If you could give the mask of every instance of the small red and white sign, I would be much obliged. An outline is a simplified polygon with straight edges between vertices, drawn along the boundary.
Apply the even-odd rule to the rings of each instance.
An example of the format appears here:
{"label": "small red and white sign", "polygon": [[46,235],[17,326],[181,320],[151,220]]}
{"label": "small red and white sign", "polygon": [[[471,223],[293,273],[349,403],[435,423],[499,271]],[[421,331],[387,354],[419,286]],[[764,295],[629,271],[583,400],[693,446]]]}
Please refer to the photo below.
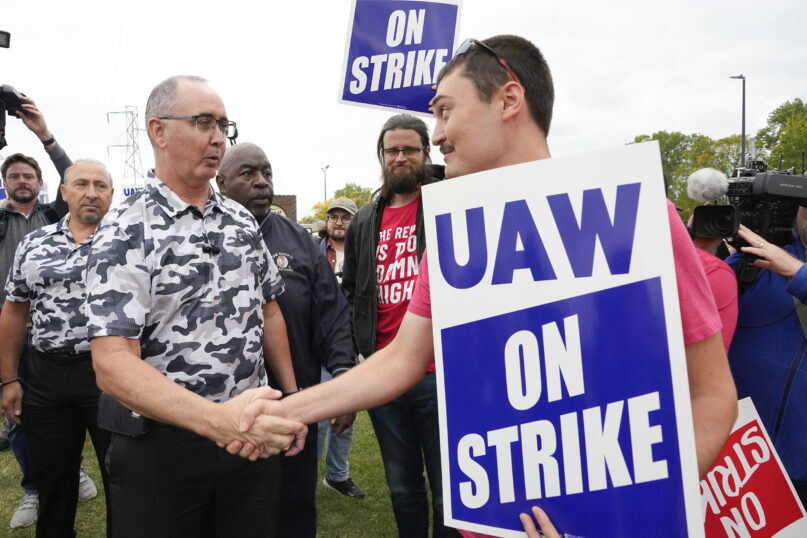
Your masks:
{"label": "small red and white sign", "polygon": [[802,538],[807,536],[807,514],[803,508],[750,398],[738,401],[738,417],[733,430],[711,470],[700,482],[702,503],[704,512],[705,534],[707,538]]}

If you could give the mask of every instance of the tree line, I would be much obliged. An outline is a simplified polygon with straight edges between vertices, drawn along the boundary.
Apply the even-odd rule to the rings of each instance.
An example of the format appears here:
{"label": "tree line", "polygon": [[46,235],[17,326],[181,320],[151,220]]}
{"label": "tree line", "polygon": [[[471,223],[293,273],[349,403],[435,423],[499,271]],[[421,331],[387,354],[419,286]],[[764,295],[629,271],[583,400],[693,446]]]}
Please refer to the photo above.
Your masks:
{"label": "tree line", "polygon": [[[650,135],[644,134],[635,137],[631,144],[655,140],[659,142],[663,170],[669,183],[668,196],[682,212],[682,217],[686,221],[694,208],[702,203],[689,198],[686,193],[686,182],[689,175],[698,169],[709,167],[722,171],[728,175],[740,164],[741,150],[741,134],[736,134],[716,139],[697,133],[687,134],[676,131],[659,131]],[[807,105],[799,97],[781,104],[768,115],[766,126],[760,129],[753,138],[757,158],[767,161],[770,170],[793,169],[798,174],[802,173],[802,152],[807,151]],[[749,153],[748,141],[745,153]]]}
{"label": "tree line", "polygon": [[[686,181],[690,174],[699,169],[709,167],[722,171],[728,175],[740,164],[741,150],[741,134],[735,134],[716,139],[697,133],[687,134],[677,131],[661,131],[649,135],[645,134],[636,136],[630,144],[655,140],[659,142],[663,170],[669,182],[668,196],[682,212],[682,218],[687,219],[694,208],[702,203],[691,199],[686,195]],[[796,173],[802,173],[802,153],[807,150],[807,104],[798,97],[781,105],[768,114],[766,126],[758,130],[753,139],[757,158],[767,161],[770,170],[788,169],[793,168]],[[334,192],[334,198],[314,205],[309,215],[301,221],[307,223],[325,220],[328,205],[335,198],[344,197],[352,199],[359,208],[370,201],[373,189],[349,182],[345,187]]]}

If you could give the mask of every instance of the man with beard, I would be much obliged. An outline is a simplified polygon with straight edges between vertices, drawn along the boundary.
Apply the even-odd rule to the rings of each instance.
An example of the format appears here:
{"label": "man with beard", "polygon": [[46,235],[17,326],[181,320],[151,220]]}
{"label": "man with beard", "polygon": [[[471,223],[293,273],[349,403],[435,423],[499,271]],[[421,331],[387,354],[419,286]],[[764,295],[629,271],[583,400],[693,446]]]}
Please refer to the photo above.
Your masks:
{"label": "man with beard", "polygon": [[[326,475],[322,481],[325,486],[347,497],[364,498],[365,492],[354,483],[349,474],[349,457],[354,433],[353,424],[346,428],[334,419],[319,421],[318,429],[317,462],[321,457],[327,441],[326,466]],[[320,248],[341,285],[344,261],[344,248],[346,232],[351,220],[358,210],[355,202],[348,198],[337,198],[328,205],[325,234],[320,243]],[[325,382],[333,378],[324,366],[321,370],[321,382]]]}
{"label": "man with beard", "polygon": [[[357,352],[367,357],[389,344],[396,334],[409,304],[417,276],[419,262],[425,247],[425,233],[420,192],[421,186],[438,179],[431,176],[436,168],[430,165],[428,128],[423,121],[409,114],[401,114],[389,118],[382,128],[377,145],[378,158],[383,167],[383,183],[373,203],[363,206],[352,220],[346,235],[342,285],[352,309],[353,336]],[[433,500],[433,536],[444,536],[437,400],[434,366],[432,361],[424,378],[405,394],[386,404],[369,410],[380,448],[398,530],[400,536],[428,536],[429,509],[423,469],[425,463]]]}
{"label": "man with beard", "polygon": [[[111,176],[103,165],[94,161],[80,160],[67,169],[61,192],[70,209],[70,213],[58,222],[41,228],[26,236],[18,246],[5,290],[5,302],[0,319],[0,379],[4,387],[2,398],[3,407],[10,420],[23,425],[36,471],[36,482],[40,503],[37,536],[67,536],[72,535],[78,497],[80,457],[88,430],[99,461],[104,462],[110,435],[97,426],[99,390],[95,381],[83,305],[86,297],[84,281],[87,257],[96,227],[109,208],[113,192]],[[26,326],[30,317],[32,324],[32,352],[26,357],[27,383],[22,387],[18,371],[18,362],[26,337]],[[109,492],[105,468],[101,464],[101,471],[108,499]]]}
{"label": "man with beard", "polygon": [[327,259],[339,282],[341,285],[344,261],[344,248],[347,229],[352,219],[358,211],[356,204],[350,198],[337,198],[329,204],[327,211],[325,235],[320,242],[320,249]]}
{"label": "man with beard", "polygon": [[[322,366],[333,376],[341,375],[356,363],[351,343],[348,306],[329,264],[304,228],[280,215],[271,212],[270,208],[274,194],[272,168],[264,151],[254,143],[240,143],[227,150],[217,173],[216,181],[221,193],[244,206],[260,224],[260,231],[286,286],[285,292],[276,299],[286,323],[292,363],[297,383],[302,387],[315,386],[320,380]],[[281,458],[282,477],[277,537],[315,537],[317,529],[316,494],[317,472],[317,424],[311,424],[304,448],[298,456]],[[339,417],[337,432],[353,424],[355,412]]]}

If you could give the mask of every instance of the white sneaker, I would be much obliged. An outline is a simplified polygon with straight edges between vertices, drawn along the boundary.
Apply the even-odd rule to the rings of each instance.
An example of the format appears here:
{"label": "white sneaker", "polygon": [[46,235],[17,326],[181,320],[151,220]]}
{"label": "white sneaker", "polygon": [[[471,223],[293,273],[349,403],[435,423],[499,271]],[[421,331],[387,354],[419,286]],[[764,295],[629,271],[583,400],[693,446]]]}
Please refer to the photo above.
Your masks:
{"label": "white sneaker", "polygon": [[38,494],[34,493],[35,494],[24,494],[24,495],[17,510],[13,515],[10,522],[10,528],[18,528],[29,527],[36,521],[39,505]]}
{"label": "white sneaker", "polygon": [[86,501],[95,498],[97,495],[97,490],[96,486],[90,477],[89,477],[87,468],[81,465],[80,470],[80,475],[78,493],[78,501]]}

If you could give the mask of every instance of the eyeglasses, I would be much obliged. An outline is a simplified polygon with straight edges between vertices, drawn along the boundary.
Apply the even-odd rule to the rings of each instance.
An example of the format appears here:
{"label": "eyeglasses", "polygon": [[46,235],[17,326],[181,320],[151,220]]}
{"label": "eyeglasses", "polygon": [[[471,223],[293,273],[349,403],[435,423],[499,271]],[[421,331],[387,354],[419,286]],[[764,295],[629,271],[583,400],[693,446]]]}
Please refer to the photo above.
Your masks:
{"label": "eyeglasses", "polygon": [[348,223],[351,221],[352,217],[351,215],[334,215],[330,214],[327,216],[327,220],[332,223],[336,223],[337,221],[341,221],[344,223]]}
{"label": "eyeglasses", "polygon": [[423,151],[424,147],[414,147],[409,146],[402,148],[383,148],[382,153],[388,157],[397,158],[402,151],[406,157],[410,157],[414,156]]}
{"label": "eyeglasses", "polygon": [[500,55],[489,46],[483,42],[473,38],[468,38],[457,48],[454,54],[454,57],[467,53],[471,46],[476,45],[496,58],[500,65],[504,67],[516,82],[524,88],[524,87],[519,78]]}
{"label": "eyeglasses", "polygon": [[164,120],[185,119],[194,121],[195,125],[196,131],[202,134],[209,135],[217,125],[222,134],[227,138],[234,139],[237,135],[236,123],[226,119],[216,120],[210,113],[190,116],[159,116],[158,119]]}

